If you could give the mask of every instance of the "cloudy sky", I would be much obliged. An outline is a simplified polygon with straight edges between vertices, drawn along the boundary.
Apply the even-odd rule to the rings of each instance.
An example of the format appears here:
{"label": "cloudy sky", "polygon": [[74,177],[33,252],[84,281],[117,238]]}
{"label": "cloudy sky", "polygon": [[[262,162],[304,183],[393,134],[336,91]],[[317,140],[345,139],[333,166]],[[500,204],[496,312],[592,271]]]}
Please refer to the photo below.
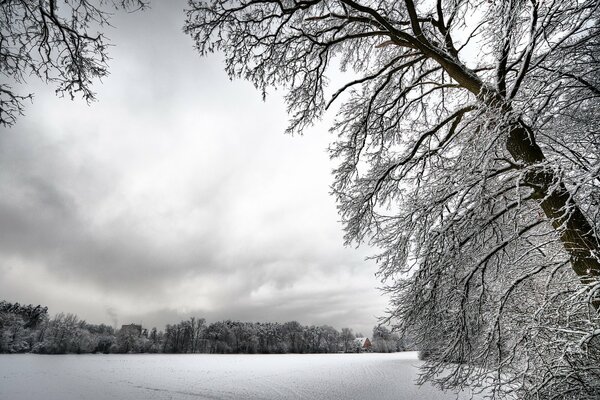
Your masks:
{"label": "cloudy sky", "polygon": [[348,326],[368,334],[388,302],[377,289],[376,265],[363,259],[373,251],[368,248],[345,248],[334,199],[328,194],[333,164],[325,151],[331,138],[325,121],[299,137],[283,135],[287,120],[284,104],[276,90],[263,103],[260,95],[248,82],[228,80],[220,55],[202,59],[193,49],[191,40],[182,33],[184,1],[155,2],[150,10],[141,13],[117,15],[107,33],[115,47],[111,48],[110,76],[95,86],[99,101],[89,106],[84,102],[55,98],[53,89],[32,80],[28,88],[37,95],[15,127],[0,130],[0,299],[48,305],[51,313],[72,312],[89,321],[118,324],[141,321],[144,325],[161,327],[191,315],[204,316],[209,320],[234,319],[253,321],[278,321],[297,320],[304,324],[330,324],[338,328]]}

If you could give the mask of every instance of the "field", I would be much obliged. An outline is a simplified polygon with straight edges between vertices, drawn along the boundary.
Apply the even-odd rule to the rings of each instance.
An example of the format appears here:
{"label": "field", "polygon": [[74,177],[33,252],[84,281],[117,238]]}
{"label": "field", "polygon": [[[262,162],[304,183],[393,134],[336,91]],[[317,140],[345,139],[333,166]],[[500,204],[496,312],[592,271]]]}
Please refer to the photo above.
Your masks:
{"label": "field", "polygon": [[[0,400],[19,400],[54,399],[58,400],[143,399],[274,399],[392,399],[396,400],[413,399],[448,400],[457,398],[454,393],[443,393],[430,386],[418,386],[413,383],[418,375],[416,352],[389,354],[266,355],[71,355],[47,356],[27,354],[26,355],[0,355]],[[470,398],[466,392],[461,398]]]}

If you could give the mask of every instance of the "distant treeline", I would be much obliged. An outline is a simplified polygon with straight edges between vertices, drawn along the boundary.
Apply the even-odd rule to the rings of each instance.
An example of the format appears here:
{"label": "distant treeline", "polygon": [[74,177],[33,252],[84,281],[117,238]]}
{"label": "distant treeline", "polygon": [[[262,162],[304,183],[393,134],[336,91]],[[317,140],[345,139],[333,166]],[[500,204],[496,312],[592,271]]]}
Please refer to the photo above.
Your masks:
{"label": "distant treeline", "polygon": [[[139,324],[123,325],[120,330],[105,324],[90,324],[72,314],[58,314],[50,319],[47,307],[20,304],[0,301],[0,353],[38,353],[42,354],[91,353],[296,353],[329,353],[365,351],[350,328],[343,328],[339,331],[329,325],[315,326],[304,326],[295,321],[280,323],[243,322],[226,320],[207,324],[204,318],[192,318],[167,326],[164,331],[143,329]],[[373,329],[370,351],[379,352],[394,352],[412,349],[412,345],[384,327],[378,326]]]}

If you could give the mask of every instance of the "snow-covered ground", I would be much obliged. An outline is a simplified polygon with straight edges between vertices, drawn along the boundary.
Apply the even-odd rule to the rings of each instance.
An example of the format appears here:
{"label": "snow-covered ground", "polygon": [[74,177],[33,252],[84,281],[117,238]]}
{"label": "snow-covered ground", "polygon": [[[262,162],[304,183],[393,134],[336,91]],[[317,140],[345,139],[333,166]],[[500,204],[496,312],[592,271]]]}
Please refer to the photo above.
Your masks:
{"label": "snow-covered ground", "polygon": [[[60,356],[24,355],[0,355],[0,400],[24,400],[125,399],[129,400],[164,399],[325,399],[329,400],[346,399],[368,400],[385,399],[419,399],[430,400],[457,399],[454,393],[443,393],[430,386],[417,387],[414,382],[418,374],[416,352],[390,354],[260,355],[64,355]],[[470,398],[466,392],[461,398]]]}

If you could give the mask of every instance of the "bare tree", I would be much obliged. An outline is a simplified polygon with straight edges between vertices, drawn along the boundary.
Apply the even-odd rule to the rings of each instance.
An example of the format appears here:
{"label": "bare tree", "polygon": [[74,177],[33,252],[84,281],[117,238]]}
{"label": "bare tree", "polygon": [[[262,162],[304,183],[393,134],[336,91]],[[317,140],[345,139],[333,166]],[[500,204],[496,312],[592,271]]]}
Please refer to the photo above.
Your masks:
{"label": "bare tree", "polygon": [[32,98],[33,94],[18,92],[8,81],[23,86],[30,76],[35,76],[48,83],[56,83],[56,93],[61,96],[67,95],[73,98],[79,94],[87,101],[94,101],[94,93],[91,88],[93,81],[107,75],[107,51],[108,41],[99,30],[109,24],[110,8],[122,8],[130,11],[146,7],[147,0],[118,0],[98,1],[76,0],[1,0],[0,5],[0,75],[4,81],[0,83],[0,125],[9,126],[14,124],[18,116],[23,114],[25,101]]}
{"label": "bare tree", "polygon": [[[332,131],[338,135],[330,154],[339,162],[333,187],[345,225],[347,243],[367,241],[379,249],[380,274],[393,298],[390,316],[399,331],[411,328],[421,347],[430,347],[425,377],[449,388],[472,383],[489,388],[494,396],[595,399],[600,395],[600,327],[597,310],[600,306],[600,246],[598,238],[600,193],[600,144],[599,1],[593,0],[537,1],[438,0],[434,1],[276,0],[190,1],[185,30],[194,38],[200,54],[224,51],[228,75],[250,80],[264,95],[270,86],[284,87],[291,120],[288,132],[303,132],[337,100],[342,102]],[[337,62],[356,76],[326,99],[327,73]]]}
{"label": "bare tree", "polygon": [[342,328],[340,336],[340,339],[343,345],[343,351],[347,353],[350,349],[351,345],[355,338],[354,332],[353,334],[352,329],[348,328]]}

